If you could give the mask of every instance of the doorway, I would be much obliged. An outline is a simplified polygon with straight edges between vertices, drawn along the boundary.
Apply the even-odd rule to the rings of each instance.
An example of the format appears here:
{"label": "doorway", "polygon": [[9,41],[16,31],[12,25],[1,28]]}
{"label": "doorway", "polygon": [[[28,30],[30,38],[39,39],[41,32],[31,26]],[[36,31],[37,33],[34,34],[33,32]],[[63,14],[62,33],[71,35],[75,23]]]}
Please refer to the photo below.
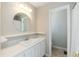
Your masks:
{"label": "doorway", "polygon": [[[67,56],[70,56],[70,50],[71,52],[70,46],[71,48],[70,43],[71,45],[70,38],[70,12],[71,14],[70,9],[70,5],[66,5],[64,6],[52,9],[49,11],[49,55],[52,56],[55,54],[55,49],[57,54],[58,53],[59,54],[58,56],[63,57],[62,56],[64,57],[65,54]],[[60,56],[60,53],[62,54],[63,53],[64,55],[61,56]],[[57,51],[63,51],[61,52],[59,52],[59,53]],[[54,53],[53,51],[54,49]],[[57,49],[58,50],[56,50],[56,49]],[[62,49],[63,50],[61,50],[61,49]],[[56,57],[56,56],[55,55],[55,57]]]}

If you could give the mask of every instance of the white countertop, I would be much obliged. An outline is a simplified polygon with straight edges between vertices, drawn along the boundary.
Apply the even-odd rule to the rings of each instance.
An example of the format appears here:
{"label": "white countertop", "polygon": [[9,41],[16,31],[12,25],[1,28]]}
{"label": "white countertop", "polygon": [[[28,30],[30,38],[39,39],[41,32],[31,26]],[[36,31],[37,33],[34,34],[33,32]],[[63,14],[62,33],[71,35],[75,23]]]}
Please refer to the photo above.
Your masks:
{"label": "white countertop", "polygon": [[21,33],[10,35],[1,36],[6,38],[9,37],[13,37],[26,35],[37,34],[46,34],[42,32],[29,32],[25,33]]}
{"label": "white countertop", "polygon": [[46,38],[44,37],[39,37],[41,38],[36,38],[30,39],[27,41],[23,41],[18,44],[14,46],[10,47],[0,50],[0,57],[11,57],[15,56],[19,53],[20,53],[26,49],[26,50],[30,48],[40,42]]}
{"label": "white countertop", "polygon": [[8,40],[10,40],[6,38],[15,37],[19,37],[24,35],[28,35],[37,34],[46,34],[42,32],[28,32],[26,33],[21,33],[10,35],[1,36],[0,39],[0,43],[4,42]]}

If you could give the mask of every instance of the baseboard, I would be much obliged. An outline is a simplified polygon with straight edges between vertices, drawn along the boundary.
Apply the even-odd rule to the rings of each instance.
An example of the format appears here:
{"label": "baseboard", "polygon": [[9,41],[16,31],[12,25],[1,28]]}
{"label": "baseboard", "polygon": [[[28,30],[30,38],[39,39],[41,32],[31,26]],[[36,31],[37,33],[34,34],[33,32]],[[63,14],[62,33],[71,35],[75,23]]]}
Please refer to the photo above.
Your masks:
{"label": "baseboard", "polygon": [[67,51],[67,49],[62,47],[56,46],[54,45],[53,47],[55,48],[62,49],[66,51]]}

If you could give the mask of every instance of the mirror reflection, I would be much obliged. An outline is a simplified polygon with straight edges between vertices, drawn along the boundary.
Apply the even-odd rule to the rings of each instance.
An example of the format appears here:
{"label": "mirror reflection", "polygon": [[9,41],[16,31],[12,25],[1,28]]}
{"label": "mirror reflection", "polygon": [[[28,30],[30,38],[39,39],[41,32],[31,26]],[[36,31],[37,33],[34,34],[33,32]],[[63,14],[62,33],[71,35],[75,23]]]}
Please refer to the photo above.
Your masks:
{"label": "mirror reflection", "polygon": [[15,15],[13,20],[16,21],[18,21],[14,23],[14,24],[18,22],[19,24],[20,25],[16,27],[18,28],[19,26],[19,30],[22,32],[24,32],[28,31],[29,26],[30,24],[30,20],[28,16],[24,13],[19,13],[15,14]]}

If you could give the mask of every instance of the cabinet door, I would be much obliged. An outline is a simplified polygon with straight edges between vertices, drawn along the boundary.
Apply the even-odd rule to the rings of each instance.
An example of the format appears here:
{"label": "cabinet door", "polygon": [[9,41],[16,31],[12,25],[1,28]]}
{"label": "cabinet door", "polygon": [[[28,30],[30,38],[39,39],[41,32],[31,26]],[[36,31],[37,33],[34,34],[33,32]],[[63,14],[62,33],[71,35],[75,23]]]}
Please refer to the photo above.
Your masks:
{"label": "cabinet door", "polygon": [[20,53],[14,57],[24,57],[24,52]]}
{"label": "cabinet door", "polygon": [[35,55],[33,56],[37,57],[41,57],[40,53],[41,51],[41,44],[40,43],[36,44],[33,48],[33,51]]}
{"label": "cabinet door", "polygon": [[25,57],[40,57],[40,43],[37,44],[33,46],[27,50],[25,52]]}
{"label": "cabinet door", "polygon": [[28,49],[28,50],[25,51],[25,57],[42,57],[45,53],[45,40],[42,41]]}
{"label": "cabinet door", "polygon": [[45,46],[45,41],[44,39],[41,43],[40,41],[40,55],[43,56],[44,56],[46,51]]}
{"label": "cabinet door", "polygon": [[25,57],[33,57],[33,50],[32,52],[33,48],[34,47],[27,49],[25,52]]}

